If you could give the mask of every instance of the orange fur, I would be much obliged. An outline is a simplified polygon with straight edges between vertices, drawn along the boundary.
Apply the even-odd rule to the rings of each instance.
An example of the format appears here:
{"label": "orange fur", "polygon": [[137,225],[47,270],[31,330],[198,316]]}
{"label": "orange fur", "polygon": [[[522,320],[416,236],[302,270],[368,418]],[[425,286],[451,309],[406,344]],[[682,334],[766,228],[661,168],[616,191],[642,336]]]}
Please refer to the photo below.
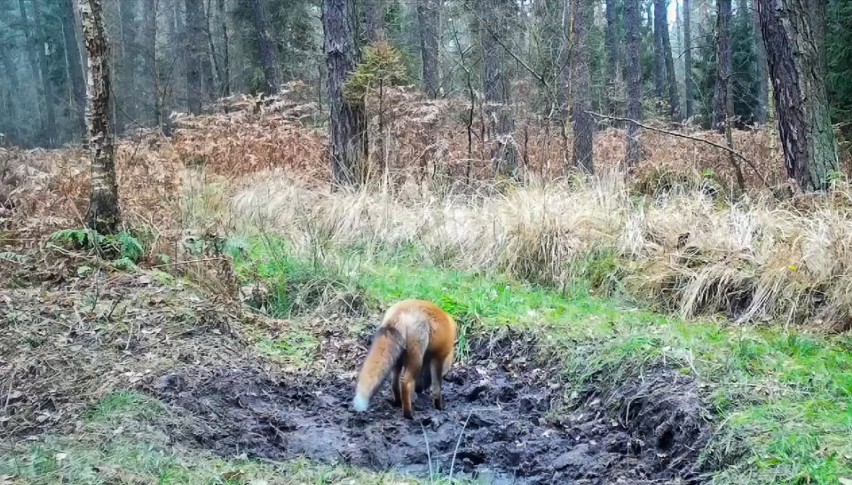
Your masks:
{"label": "orange fur", "polygon": [[393,305],[385,314],[382,324],[376,332],[369,352],[359,374],[353,406],[359,411],[364,411],[368,408],[369,400],[390,373],[394,403],[402,405],[404,416],[409,419],[413,418],[412,403],[416,387],[428,382],[431,386],[431,398],[436,409],[443,409],[441,389],[443,378],[453,364],[457,326],[452,317],[435,304],[421,300],[406,300]]}

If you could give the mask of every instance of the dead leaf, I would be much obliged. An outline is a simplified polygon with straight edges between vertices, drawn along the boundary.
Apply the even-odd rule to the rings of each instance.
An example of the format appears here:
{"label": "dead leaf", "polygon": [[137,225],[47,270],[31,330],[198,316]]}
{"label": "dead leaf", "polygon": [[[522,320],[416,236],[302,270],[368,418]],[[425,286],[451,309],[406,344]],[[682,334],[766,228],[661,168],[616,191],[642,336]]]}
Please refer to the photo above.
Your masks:
{"label": "dead leaf", "polygon": [[244,474],[245,473],[241,470],[235,470],[237,471],[233,471],[225,472],[222,476],[222,478],[227,481],[235,481],[242,478]]}

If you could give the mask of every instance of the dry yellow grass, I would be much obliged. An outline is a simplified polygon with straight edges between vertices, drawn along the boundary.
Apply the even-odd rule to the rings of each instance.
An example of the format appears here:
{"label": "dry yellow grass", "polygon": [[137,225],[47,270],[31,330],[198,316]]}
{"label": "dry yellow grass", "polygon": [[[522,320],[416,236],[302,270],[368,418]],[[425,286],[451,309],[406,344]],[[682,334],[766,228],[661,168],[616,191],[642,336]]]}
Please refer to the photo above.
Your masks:
{"label": "dry yellow grass", "polygon": [[229,215],[240,233],[262,230],[279,234],[306,252],[319,244],[339,246],[366,245],[381,250],[415,247],[425,258],[469,270],[500,270],[523,279],[566,287],[585,270],[608,272],[628,294],[689,317],[701,314],[723,312],[741,323],[758,323],[769,320],[833,331],[849,330],[852,316],[852,220],[848,204],[824,204],[805,212],[761,197],[731,205],[715,199],[698,188],[670,191],[655,198],[634,196],[620,177],[612,175],[544,184],[532,183],[504,194],[482,197],[452,194],[438,197],[432,192],[411,187],[398,196],[386,191],[358,191],[331,193],[304,187],[281,172],[262,172],[242,181],[231,202]]}

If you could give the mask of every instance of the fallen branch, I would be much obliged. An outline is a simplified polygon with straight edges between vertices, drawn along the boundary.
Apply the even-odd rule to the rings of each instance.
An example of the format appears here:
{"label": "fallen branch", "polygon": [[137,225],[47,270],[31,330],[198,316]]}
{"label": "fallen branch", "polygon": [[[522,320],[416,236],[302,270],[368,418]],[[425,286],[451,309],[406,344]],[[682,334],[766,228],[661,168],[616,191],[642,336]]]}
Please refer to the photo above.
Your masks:
{"label": "fallen branch", "polygon": [[225,259],[224,257],[212,257],[210,258],[197,259],[191,260],[177,261],[163,264],[155,265],[149,267],[150,269],[154,269],[164,267],[181,265],[188,264],[204,262],[213,261],[219,261]]}
{"label": "fallen branch", "polygon": [[746,163],[762,181],[766,188],[772,188],[767,180],[757,168],[753,161],[749,159],[740,153],[728,147],[703,138],[695,137],[681,133],[662,129],[650,126],[629,118],[611,116],[590,111],[585,112],[596,117],[617,121],[633,123],[642,128],[653,131],[669,135],[694,141],[701,142],[722,150],[740,159]]}

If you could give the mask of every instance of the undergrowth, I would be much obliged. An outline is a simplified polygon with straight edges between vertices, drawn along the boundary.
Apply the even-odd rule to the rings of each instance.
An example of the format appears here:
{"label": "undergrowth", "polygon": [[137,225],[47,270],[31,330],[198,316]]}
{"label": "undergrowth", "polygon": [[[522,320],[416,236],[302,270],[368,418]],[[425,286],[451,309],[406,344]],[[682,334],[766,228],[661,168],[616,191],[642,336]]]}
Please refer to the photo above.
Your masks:
{"label": "undergrowth", "polygon": [[[292,311],[294,307],[287,294],[297,294],[314,285],[333,286],[344,291],[362,291],[364,299],[376,302],[381,309],[402,298],[421,298],[435,301],[459,319],[461,329],[460,346],[463,359],[468,337],[474,334],[492,333],[506,327],[525,330],[540,336],[542,355],[557,356],[565,361],[566,399],[594,388],[605,390],[663,364],[696,378],[713,408],[718,432],[702,457],[708,469],[716,472],[718,483],[834,483],[852,473],[852,379],[852,340],[848,337],[818,337],[790,329],[730,327],[721,320],[687,321],[642,310],[621,300],[593,297],[588,285],[575,285],[560,291],[547,286],[521,282],[498,272],[473,272],[432,265],[416,258],[414,252],[402,251],[380,258],[352,249],[325,252],[321,259],[300,253],[281,240],[264,237],[251,240],[248,255],[236,262],[242,276],[256,275],[275,294],[285,294],[282,310]],[[619,270],[606,251],[589,260],[582,273],[597,286],[618,280],[610,276]]]}
{"label": "undergrowth", "polygon": [[145,250],[142,241],[146,239],[145,235],[123,230],[115,234],[103,235],[89,229],[64,229],[55,232],[49,236],[49,241],[62,247],[69,249],[94,251],[103,259],[111,260],[113,265],[120,269],[131,269],[145,256]]}

